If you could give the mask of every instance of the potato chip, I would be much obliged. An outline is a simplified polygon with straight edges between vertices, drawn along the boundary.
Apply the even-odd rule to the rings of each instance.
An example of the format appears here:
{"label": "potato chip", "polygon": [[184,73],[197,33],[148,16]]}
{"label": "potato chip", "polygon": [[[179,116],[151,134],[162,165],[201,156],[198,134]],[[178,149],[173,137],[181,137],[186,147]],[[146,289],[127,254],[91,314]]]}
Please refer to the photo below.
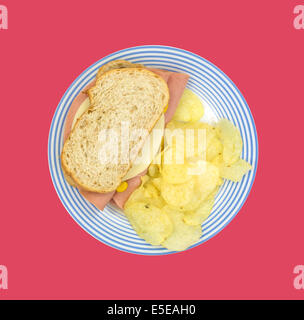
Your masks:
{"label": "potato chip", "polygon": [[233,123],[226,119],[223,119],[218,122],[217,126],[219,130],[220,134],[220,138],[222,142],[223,146],[223,159],[224,163],[228,165],[232,164],[238,160],[240,158],[242,150],[242,140],[239,129],[234,126]]}
{"label": "potato chip", "polygon": [[176,164],[183,164],[185,159],[185,135],[183,130],[181,129],[167,130],[166,128],[165,132],[166,136],[166,146],[167,146],[163,152],[162,161],[162,163],[169,164],[175,163]]}
{"label": "potato chip", "polygon": [[147,183],[144,187],[144,193],[145,197],[150,198],[158,198],[160,195],[160,191],[151,183]]}
{"label": "potato chip", "polygon": [[221,155],[223,151],[223,146],[219,139],[217,137],[213,137],[210,141],[207,142],[206,159],[206,160],[210,162],[214,160],[217,156]]}
{"label": "potato chip", "polygon": [[186,204],[182,206],[180,206],[177,208],[181,211],[187,211],[196,210],[201,204],[203,200],[201,196],[201,194],[200,192],[196,187],[193,192],[191,201]]}
{"label": "potato chip", "polygon": [[201,159],[209,161],[212,161],[214,157],[223,152],[222,151],[223,147],[221,142],[218,138],[214,127],[208,124],[202,123],[197,123],[199,124],[195,124],[195,150],[197,154],[197,155],[201,156]]}
{"label": "potato chip", "polygon": [[166,204],[160,194],[160,189],[156,188],[153,182],[154,179],[150,179],[147,181],[131,195],[127,203],[129,205],[133,204],[137,202],[144,202],[149,203],[159,208],[161,208]]}
{"label": "potato chip", "polygon": [[202,234],[202,230],[200,225],[194,226],[186,224],[183,220],[183,213],[168,206],[163,207],[163,212],[167,213],[173,224],[173,232],[169,235],[167,239],[162,242],[163,246],[170,250],[177,251],[181,251],[185,250],[190,246],[199,240]]}
{"label": "potato chip", "polygon": [[201,173],[197,176],[199,187],[199,189],[201,193],[201,198],[202,200],[207,198],[213,190],[217,187],[220,175],[218,167],[208,162],[198,162],[200,163],[196,164],[200,166]]}
{"label": "potato chip", "polygon": [[141,178],[142,182],[140,186],[132,193],[127,202],[126,205],[129,203],[140,201],[144,198],[145,198],[145,195],[144,184],[148,182],[149,181],[149,177],[146,175],[142,177]]}
{"label": "potato chip", "polygon": [[160,191],[161,189],[161,184],[162,178],[154,178],[152,179],[151,180],[152,184]]}
{"label": "potato chip", "polygon": [[232,181],[237,182],[241,181],[243,177],[252,167],[249,163],[244,160],[240,159],[238,161],[230,165],[222,165],[220,168],[220,176],[224,178]]}
{"label": "potato chip", "polygon": [[211,162],[212,164],[218,167],[220,167],[223,163],[223,156],[224,155],[220,154],[214,158],[213,159]]}
{"label": "potato chip", "polygon": [[183,164],[164,164],[162,168],[162,173],[163,179],[167,182],[171,184],[178,184],[185,183],[191,179],[191,178],[192,177],[187,174],[188,168],[187,164],[181,165]]}
{"label": "potato chip", "polygon": [[167,132],[169,132],[175,129],[175,128],[179,128],[184,129],[185,125],[185,123],[176,121],[174,120],[172,120],[168,122],[166,126]]}
{"label": "potato chip", "polygon": [[214,197],[210,197],[210,198],[206,200],[201,204],[199,208],[193,211],[190,211],[184,212],[184,222],[189,225],[195,226],[196,225],[200,225],[207,219],[211,212],[214,204]]}
{"label": "potato chip", "polygon": [[145,240],[149,243],[153,245],[160,245],[173,231],[173,225],[171,220],[166,212],[156,207],[149,203],[138,202],[126,205],[124,211],[130,222],[132,226],[139,236]]}
{"label": "potato chip", "polygon": [[174,120],[186,122],[194,122],[199,120],[204,114],[204,110],[203,105],[201,101],[197,95],[190,90],[186,88],[184,91],[177,108],[173,117]]}
{"label": "potato chip", "polygon": [[224,183],[224,179],[220,177],[218,179],[217,185],[218,187],[222,185]]}
{"label": "potato chip", "polygon": [[186,205],[190,202],[192,201],[195,183],[195,181],[191,179],[187,183],[179,184],[170,184],[162,179],[161,188],[161,194],[165,201],[170,205],[176,207],[182,207]]}

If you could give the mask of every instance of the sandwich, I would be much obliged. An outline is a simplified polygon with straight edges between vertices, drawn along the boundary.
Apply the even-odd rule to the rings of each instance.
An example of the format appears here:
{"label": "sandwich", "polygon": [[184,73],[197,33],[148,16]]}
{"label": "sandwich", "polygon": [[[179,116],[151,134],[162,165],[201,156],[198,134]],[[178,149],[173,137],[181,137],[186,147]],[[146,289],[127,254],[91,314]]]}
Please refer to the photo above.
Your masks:
{"label": "sandwich", "polygon": [[[84,197],[98,208],[102,210],[107,203],[111,201],[121,208],[131,194],[140,184],[140,177],[145,174],[147,168],[160,148],[165,125],[172,117],[188,80],[188,75],[164,70],[146,68],[142,65],[122,60],[115,60],[101,67],[97,73],[95,81],[88,86],[76,97],[71,106],[67,116],[64,133],[64,144],[61,156],[62,169],[68,183],[77,188]],[[143,152],[150,155],[143,161],[137,161]],[[127,137],[127,143],[123,138]],[[114,135],[118,139],[113,139]]]}

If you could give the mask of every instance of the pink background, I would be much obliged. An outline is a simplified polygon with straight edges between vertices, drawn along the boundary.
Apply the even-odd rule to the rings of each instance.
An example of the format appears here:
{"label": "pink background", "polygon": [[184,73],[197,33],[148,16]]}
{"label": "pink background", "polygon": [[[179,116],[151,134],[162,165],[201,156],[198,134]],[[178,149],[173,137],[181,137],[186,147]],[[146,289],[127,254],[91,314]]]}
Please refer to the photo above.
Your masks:
{"label": "pink background", "polygon": [[[246,1],[242,0],[220,1],[153,1],[147,6],[144,1],[111,1],[89,0],[84,1],[40,0],[15,1],[0,0],[0,4],[7,5],[9,13],[9,27],[7,31],[0,30],[0,98],[2,111],[0,119],[1,141],[1,185],[2,190],[0,218],[0,264],[8,266],[8,291],[0,290],[0,299],[15,298],[171,299],[240,298],[304,298],[304,290],[294,290],[293,283],[295,265],[304,264],[303,235],[304,230],[303,195],[303,129],[304,30],[296,30],[293,26],[293,8],[304,1]],[[230,77],[243,93],[253,113],[259,136],[259,165],[255,183],[248,199],[237,217],[222,231],[207,243],[186,252],[167,256],[151,257],[123,253],[98,242],[79,227],[64,209],[52,185],[47,165],[47,139],[52,116],[61,97],[70,84],[83,70],[102,57],[119,49],[142,44],[160,44],[180,47],[198,54],[214,63]]]}

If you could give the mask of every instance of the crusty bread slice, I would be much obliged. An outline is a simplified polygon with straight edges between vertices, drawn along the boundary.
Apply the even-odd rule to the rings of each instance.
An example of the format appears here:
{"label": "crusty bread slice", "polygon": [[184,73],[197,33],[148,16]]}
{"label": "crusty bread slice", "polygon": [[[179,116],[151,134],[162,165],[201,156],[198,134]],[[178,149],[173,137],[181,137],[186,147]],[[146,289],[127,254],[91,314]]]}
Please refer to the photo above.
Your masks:
{"label": "crusty bread slice", "polygon": [[[91,107],[79,118],[64,145],[61,157],[63,167],[66,174],[70,176],[80,188],[93,192],[106,193],[116,189],[134,161],[144,142],[162,113],[169,100],[169,92],[167,84],[160,76],[144,68],[124,68],[111,70],[103,74],[96,82],[95,86],[88,91],[91,103]],[[113,130],[108,139],[114,136],[113,131],[120,138],[122,123],[128,123],[132,138],[129,142],[128,156],[122,152],[121,142],[119,138],[116,145],[112,145],[100,139],[100,133],[108,129]],[[103,161],[99,158],[102,149]],[[144,129],[145,131],[139,132],[134,129]],[[117,158],[115,158],[116,150],[118,150]],[[115,159],[113,163],[110,159]],[[105,163],[104,159],[108,159]]]}
{"label": "crusty bread slice", "polygon": [[99,79],[104,73],[114,69],[131,68],[144,68],[144,66],[140,64],[135,64],[125,60],[114,60],[104,65],[99,69],[97,74],[96,79]]}
{"label": "crusty bread slice", "polygon": [[[145,66],[141,64],[135,64],[125,60],[113,60],[106,64],[101,67],[98,71],[96,78],[99,78],[102,74],[106,72],[114,69],[127,68],[136,68],[134,67],[144,68]],[[64,167],[63,169],[63,173],[66,180],[70,185],[76,187],[80,188],[73,179],[72,177],[65,172]],[[74,119],[73,122],[75,121],[77,119]]]}

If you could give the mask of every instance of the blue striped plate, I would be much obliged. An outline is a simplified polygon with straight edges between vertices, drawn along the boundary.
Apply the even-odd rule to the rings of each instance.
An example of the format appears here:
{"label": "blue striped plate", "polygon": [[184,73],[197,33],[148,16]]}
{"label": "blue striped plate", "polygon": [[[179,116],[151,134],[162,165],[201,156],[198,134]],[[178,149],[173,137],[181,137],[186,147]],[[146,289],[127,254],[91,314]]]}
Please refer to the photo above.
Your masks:
{"label": "blue striped plate", "polygon": [[210,239],[223,229],[235,216],[241,208],[249,193],[255,177],[258,159],[258,145],[256,129],[249,107],[239,90],[225,74],[210,62],[195,54],[178,48],[154,45],[128,48],[109,55],[103,58],[84,71],[70,86],[62,98],[55,112],[49,133],[48,154],[49,168],[53,183],[58,195],[66,209],[77,223],[91,235],[100,241],[112,247],[126,252],[145,255],[160,255],[174,253],[162,247],[152,246],[138,237],[123,214],[109,205],[101,212],[83,198],[76,189],[72,187],[65,181],[60,163],[60,155],[63,143],[63,129],[67,113],[73,100],[86,85],[93,80],[99,68],[104,64],[112,60],[123,59],[136,63],[141,63],[146,66],[188,73],[190,77],[187,87],[200,96],[204,103],[206,111],[203,120],[208,121],[223,118],[228,118],[240,129],[244,144],[242,158],[250,162],[253,168],[243,179],[240,183],[225,181],[218,194],[212,213],[202,225],[203,234],[200,240],[190,248],[194,247]]}

